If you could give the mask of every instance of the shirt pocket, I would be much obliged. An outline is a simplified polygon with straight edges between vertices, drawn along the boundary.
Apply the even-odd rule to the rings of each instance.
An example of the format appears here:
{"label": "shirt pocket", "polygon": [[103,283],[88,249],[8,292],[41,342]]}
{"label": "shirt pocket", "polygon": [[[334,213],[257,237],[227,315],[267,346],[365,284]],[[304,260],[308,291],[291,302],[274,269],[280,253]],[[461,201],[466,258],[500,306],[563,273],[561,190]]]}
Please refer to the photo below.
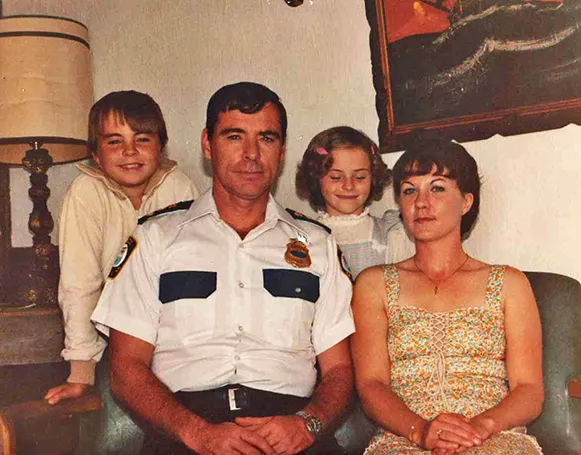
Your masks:
{"label": "shirt pocket", "polygon": [[309,272],[289,269],[263,269],[263,285],[270,297],[266,306],[264,326],[265,335],[268,341],[276,345],[295,350],[308,348],[311,344],[311,329],[315,313],[315,305],[320,295],[319,277]]}
{"label": "shirt pocket", "polygon": [[168,321],[168,327],[176,326],[181,343],[206,340],[212,337],[214,330],[214,319],[215,315],[213,299],[211,297],[217,289],[217,273],[206,271],[178,271],[165,273],[160,276],[159,289],[159,301],[170,311],[164,312],[168,315],[173,315],[173,321]]}

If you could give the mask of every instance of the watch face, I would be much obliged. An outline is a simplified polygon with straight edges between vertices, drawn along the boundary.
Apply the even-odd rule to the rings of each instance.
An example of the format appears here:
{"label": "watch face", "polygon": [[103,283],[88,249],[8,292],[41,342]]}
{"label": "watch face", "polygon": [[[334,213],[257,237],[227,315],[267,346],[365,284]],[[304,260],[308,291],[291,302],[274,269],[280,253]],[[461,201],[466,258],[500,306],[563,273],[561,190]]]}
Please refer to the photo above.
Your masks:
{"label": "watch face", "polygon": [[307,421],[307,428],[309,432],[313,433],[317,433],[321,430],[321,425],[317,418],[312,418]]}
{"label": "watch face", "polygon": [[307,429],[311,434],[316,435],[321,431],[322,427],[322,423],[319,419],[314,416],[303,411],[300,411],[295,414],[304,419]]}

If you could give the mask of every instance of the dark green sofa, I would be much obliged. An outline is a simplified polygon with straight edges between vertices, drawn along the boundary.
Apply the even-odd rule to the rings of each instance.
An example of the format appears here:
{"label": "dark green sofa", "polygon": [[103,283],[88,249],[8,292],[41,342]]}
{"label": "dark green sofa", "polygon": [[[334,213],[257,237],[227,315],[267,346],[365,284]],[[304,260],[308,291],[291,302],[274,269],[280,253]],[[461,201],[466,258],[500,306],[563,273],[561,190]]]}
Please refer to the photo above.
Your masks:
{"label": "dark green sofa", "polygon": [[[529,428],[529,432],[536,436],[546,455],[581,455],[581,286],[576,280],[558,274],[538,272],[526,272],[538,302],[543,326],[543,361],[546,398],[542,415]],[[142,436],[141,432],[133,423],[114,403],[107,389],[106,381],[100,381],[103,405],[101,410],[85,416],[81,424],[80,438],[82,442],[77,449],[76,454],[138,454]],[[375,428],[356,407],[336,433],[347,454],[361,453]],[[98,371],[102,378],[106,376],[106,362],[101,362]]]}

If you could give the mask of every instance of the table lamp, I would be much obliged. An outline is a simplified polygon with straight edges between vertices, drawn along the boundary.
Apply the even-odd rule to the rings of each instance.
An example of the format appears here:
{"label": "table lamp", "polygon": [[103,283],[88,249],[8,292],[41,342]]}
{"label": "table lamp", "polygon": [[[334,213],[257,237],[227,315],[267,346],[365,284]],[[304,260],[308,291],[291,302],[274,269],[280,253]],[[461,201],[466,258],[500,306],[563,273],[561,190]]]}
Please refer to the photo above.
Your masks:
{"label": "table lamp", "polygon": [[[89,156],[86,142],[88,113],[93,100],[88,31],[83,24],[69,19],[45,16],[0,16],[0,162],[5,165],[0,175],[0,189],[6,190],[9,184],[7,166],[23,166],[30,174],[29,195],[33,202],[33,208],[29,218],[28,226],[33,235],[33,260],[24,274],[18,274],[18,278],[26,282],[14,299],[22,306],[57,306],[58,255],[50,237],[54,224],[52,216],[47,207],[47,200],[50,194],[46,172],[51,165],[83,159]],[[9,196],[5,194],[0,197],[3,206],[1,227],[10,232],[10,211]],[[6,259],[11,234],[3,231],[0,235],[2,254]],[[5,260],[5,268],[11,264]]]}

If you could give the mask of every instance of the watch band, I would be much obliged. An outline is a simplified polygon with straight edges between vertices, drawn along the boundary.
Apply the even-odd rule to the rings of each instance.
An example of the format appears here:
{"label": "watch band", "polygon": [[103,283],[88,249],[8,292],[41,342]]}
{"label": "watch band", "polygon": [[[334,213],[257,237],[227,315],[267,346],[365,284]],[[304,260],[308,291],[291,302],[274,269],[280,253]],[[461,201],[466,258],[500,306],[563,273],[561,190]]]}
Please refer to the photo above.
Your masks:
{"label": "watch band", "polygon": [[300,417],[305,421],[306,427],[313,437],[315,437],[321,432],[322,428],[322,424],[321,420],[316,417],[315,416],[304,411],[299,411],[294,414]]}

